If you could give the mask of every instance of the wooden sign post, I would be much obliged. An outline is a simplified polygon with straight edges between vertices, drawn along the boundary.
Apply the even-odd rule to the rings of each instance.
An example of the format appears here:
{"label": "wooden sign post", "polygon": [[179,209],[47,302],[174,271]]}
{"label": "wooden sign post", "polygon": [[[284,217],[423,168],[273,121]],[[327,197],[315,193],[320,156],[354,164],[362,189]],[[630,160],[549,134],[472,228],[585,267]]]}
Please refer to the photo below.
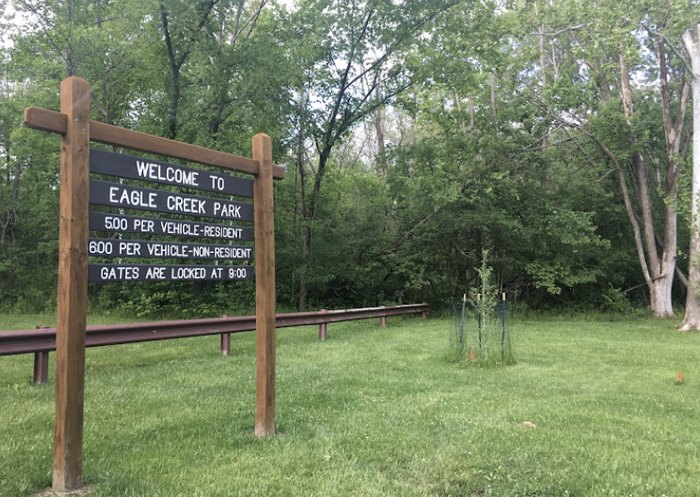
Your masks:
{"label": "wooden sign post", "polygon": [[56,382],[53,477],[53,489],[60,491],[71,490],[82,487],[81,478],[83,431],[84,377],[87,295],[88,188],[89,181],[90,87],[85,80],[74,77],[62,81],[60,98],[61,112],[66,115],[66,131],[61,140],[60,169],[60,213],[58,287],[56,337]]}
{"label": "wooden sign post", "polygon": [[[251,258],[253,252],[250,247],[204,243],[185,244],[166,240],[114,240],[107,238],[88,238],[89,230],[169,236],[181,236],[246,241],[254,237],[256,296],[256,393],[255,436],[264,437],[275,433],[275,275],[273,178],[284,178],[284,170],[273,164],[271,138],[259,133],[253,139],[253,155],[250,159],[105,124],[90,120],[90,85],[82,78],[72,77],[61,82],[61,112],[32,108],[26,108],[24,124],[28,127],[61,134],[59,268],[56,336],[56,406],[54,440],[53,489],[60,493],[82,487],[82,464],[87,281],[101,282],[134,280],[210,280],[227,281],[253,278],[252,268],[247,266],[187,264],[175,265],[88,263],[88,257],[138,257],[233,260]],[[96,150],[91,162],[90,141],[98,142],[254,175],[252,189],[248,179]],[[90,212],[89,204],[130,209],[174,213],[178,215],[247,221],[253,220],[254,228],[195,220],[154,218],[104,212]],[[151,189],[90,179],[90,171],[100,174],[210,191],[227,197],[212,197]],[[229,200],[231,195],[253,198],[253,204]]]}
{"label": "wooden sign post", "polygon": [[253,138],[253,158],[259,162],[259,170],[254,182],[254,217],[256,256],[256,410],[255,435],[261,438],[275,432],[275,298],[274,215],[273,197],[272,152],[270,136],[259,134]]}

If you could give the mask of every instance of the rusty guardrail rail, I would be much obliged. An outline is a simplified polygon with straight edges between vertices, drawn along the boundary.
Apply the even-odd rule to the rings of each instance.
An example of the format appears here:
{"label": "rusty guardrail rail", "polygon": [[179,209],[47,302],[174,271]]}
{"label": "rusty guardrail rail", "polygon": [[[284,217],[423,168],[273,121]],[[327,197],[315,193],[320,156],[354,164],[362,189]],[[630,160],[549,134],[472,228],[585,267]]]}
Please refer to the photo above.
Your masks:
{"label": "rusty guardrail rail", "polygon": [[[161,321],[89,326],[86,330],[86,347],[92,347],[171,339],[211,335],[221,335],[221,352],[226,355],[230,354],[230,334],[256,330],[255,316],[243,316],[171,321]],[[380,318],[381,327],[386,326],[386,317],[409,314],[422,314],[425,318],[429,309],[428,303],[395,306],[291,313],[276,314],[276,327],[281,328],[313,325],[319,324],[319,340],[326,340],[328,323],[365,319]],[[48,368],[49,352],[55,350],[56,334],[55,328],[36,328],[38,329],[0,332],[0,356],[30,353],[34,353],[34,384],[45,384],[48,379]]]}

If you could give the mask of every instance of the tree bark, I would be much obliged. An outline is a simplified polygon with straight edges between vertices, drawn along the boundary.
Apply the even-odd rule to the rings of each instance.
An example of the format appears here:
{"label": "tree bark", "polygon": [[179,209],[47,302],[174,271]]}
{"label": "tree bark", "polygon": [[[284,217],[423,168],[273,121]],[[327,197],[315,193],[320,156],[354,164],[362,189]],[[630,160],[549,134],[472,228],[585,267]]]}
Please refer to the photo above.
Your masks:
{"label": "tree bark", "polygon": [[[65,62],[66,76],[69,77],[75,75],[76,69],[76,64],[73,51],[72,42],[74,40],[68,39],[66,42],[65,54],[64,58]],[[66,3],[66,15],[67,25],[72,29],[74,18],[74,6],[72,0],[68,0]]]}
{"label": "tree bark", "polygon": [[693,28],[689,29],[683,36],[685,47],[691,58],[692,79],[693,129],[692,184],[691,217],[691,236],[689,256],[689,264],[688,287],[684,320],[680,328],[682,330],[700,330],[700,208],[699,204],[700,196],[700,23]]}
{"label": "tree bark", "polygon": [[381,171],[385,176],[388,172],[388,167],[386,155],[385,134],[385,112],[384,108],[380,106],[376,110],[373,116],[373,123],[375,130],[377,142],[377,155],[375,159],[380,167]]}
{"label": "tree bark", "polygon": [[298,305],[299,311],[303,311],[307,309],[308,303],[308,274],[311,255],[311,229],[309,225],[304,225],[302,232],[303,239],[302,254],[303,265],[299,280],[299,286]]}
{"label": "tree bark", "polygon": [[[547,87],[547,81],[545,51],[544,34],[545,32],[544,25],[540,25],[539,30],[540,71],[540,79],[542,87],[542,93],[544,99],[544,97]],[[549,144],[549,130],[547,129],[542,139],[542,150],[548,149]]]}
{"label": "tree bark", "polygon": [[178,111],[180,99],[180,68],[186,57],[186,56],[178,61],[176,57],[170,32],[168,14],[163,1],[161,0],[160,5],[160,16],[168,58],[171,75],[170,102],[166,130],[166,136],[171,139],[177,138],[178,122]]}
{"label": "tree bark", "polygon": [[[673,316],[671,294],[677,256],[677,221],[678,181],[680,173],[679,157],[688,98],[690,89],[685,77],[681,77],[678,105],[674,119],[671,101],[671,92],[668,80],[668,67],[666,49],[666,42],[659,36],[656,41],[660,86],[662,102],[662,115],[664,127],[667,157],[664,211],[664,227],[661,275],[665,288],[663,308],[657,307],[657,315],[664,316]],[[665,309],[666,313],[660,314],[659,311]]]}
{"label": "tree bark", "polygon": [[308,282],[307,277],[311,251],[311,230],[309,224],[308,212],[306,198],[306,183],[307,179],[306,174],[303,147],[303,127],[300,131],[298,157],[298,161],[297,165],[299,173],[300,183],[300,210],[302,222],[302,259],[301,270],[299,275],[298,302],[298,310],[303,311],[307,309]]}

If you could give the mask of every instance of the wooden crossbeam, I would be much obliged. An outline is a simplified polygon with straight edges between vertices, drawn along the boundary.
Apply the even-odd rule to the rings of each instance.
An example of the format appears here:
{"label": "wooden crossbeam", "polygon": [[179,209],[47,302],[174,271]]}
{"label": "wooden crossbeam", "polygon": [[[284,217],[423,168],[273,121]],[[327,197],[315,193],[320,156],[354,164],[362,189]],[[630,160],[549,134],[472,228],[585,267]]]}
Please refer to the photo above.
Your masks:
{"label": "wooden crossbeam", "polygon": [[[120,146],[135,150],[181,159],[187,161],[224,168],[257,176],[259,168],[258,161],[203,147],[106,124],[98,121],[90,120],[90,141]],[[67,124],[66,114],[42,108],[30,107],[24,110],[24,125],[31,128],[65,135]],[[278,179],[284,178],[285,172],[283,166],[273,165],[273,178]]]}

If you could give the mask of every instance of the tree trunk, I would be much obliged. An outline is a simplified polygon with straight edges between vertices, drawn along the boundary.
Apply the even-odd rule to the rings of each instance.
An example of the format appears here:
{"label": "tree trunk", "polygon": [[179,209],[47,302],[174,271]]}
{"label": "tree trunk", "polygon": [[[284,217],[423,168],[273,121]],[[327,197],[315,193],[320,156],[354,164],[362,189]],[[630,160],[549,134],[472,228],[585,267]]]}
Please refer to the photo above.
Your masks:
{"label": "tree trunk", "polygon": [[302,260],[301,269],[299,277],[298,300],[298,310],[302,311],[306,310],[308,303],[308,284],[307,282],[308,266],[311,250],[311,231],[307,221],[308,215],[308,211],[306,195],[308,179],[305,168],[305,119],[307,114],[308,96],[305,89],[301,94],[302,96],[300,118],[297,147],[297,169],[299,177],[300,195],[300,207],[299,209],[303,225],[302,232]]}
{"label": "tree trunk", "polygon": [[[164,0],[160,0],[159,5],[161,25],[170,69],[171,85],[169,89],[170,103],[166,128],[167,137],[173,139],[177,138],[179,127],[179,109],[181,101],[182,81],[181,82],[182,69],[192,51],[193,47],[197,40],[197,35],[191,35],[178,51],[174,44],[175,38],[171,30],[168,11]],[[220,0],[210,0],[201,3],[201,17],[193,33],[199,34],[203,30],[214,7]]]}
{"label": "tree trunk", "polygon": [[298,303],[299,311],[303,311],[307,309],[308,303],[308,286],[307,277],[311,253],[311,230],[309,225],[304,225],[303,232],[302,261],[303,259],[302,269],[299,280],[299,294]]}
{"label": "tree trunk", "polygon": [[[308,304],[308,281],[307,277],[310,270],[310,266],[312,250],[312,231],[311,224],[315,218],[320,188],[321,184],[330,154],[330,148],[328,147],[321,151],[318,161],[318,165],[311,194],[307,202],[305,195],[306,190],[304,186],[305,176],[302,175],[302,217],[304,222],[303,233],[302,262],[302,269],[299,282],[299,311],[305,310]],[[300,170],[303,175],[303,163],[300,162]]]}
{"label": "tree trunk", "polygon": [[[168,116],[166,128],[166,137],[174,140],[177,136],[178,120],[178,108],[180,100],[180,72],[181,64],[176,58],[175,52],[169,27],[168,13],[162,0],[160,2],[160,16],[171,74],[171,88],[169,88],[170,96],[170,103],[168,111]],[[184,63],[184,57],[180,60]]]}
{"label": "tree trunk", "polygon": [[[544,96],[547,88],[546,65],[544,35],[545,31],[544,29],[544,25],[540,25],[539,30],[539,40],[540,62],[540,79],[542,87],[542,93],[544,99]],[[549,145],[549,140],[548,129],[547,129],[542,139],[542,150],[548,149]]]}
{"label": "tree trunk", "polygon": [[654,280],[651,291],[651,307],[655,316],[664,318],[673,316],[672,295],[673,278],[675,271],[675,261],[673,261],[671,268],[666,268],[660,277]]}
{"label": "tree trunk", "polygon": [[662,114],[666,147],[666,177],[664,211],[664,231],[662,259],[662,266],[660,270],[660,276],[667,277],[669,281],[661,284],[668,295],[655,310],[657,316],[672,316],[671,289],[676,266],[677,250],[677,219],[678,181],[680,174],[680,149],[690,88],[684,76],[680,79],[681,86],[678,99],[677,108],[674,113],[672,108],[665,40],[659,36],[656,40],[657,54],[662,105]]}
{"label": "tree trunk", "polygon": [[497,122],[497,111],[496,104],[497,106],[496,95],[496,83],[495,76],[492,71],[489,75],[490,96],[491,110],[493,125],[496,126]]}
{"label": "tree trunk", "polygon": [[[72,45],[72,40],[67,40],[64,57],[65,63],[66,76],[69,77],[75,75],[76,65]],[[74,20],[74,6],[72,0],[68,0],[66,3],[66,16],[67,24],[69,27],[69,33],[72,29]]]}
{"label": "tree trunk", "polygon": [[[664,46],[658,46],[657,50],[660,75],[662,99],[662,110],[667,151],[666,168],[666,184],[664,189],[663,226],[663,240],[660,254],[656,241],[651,195],[648,183],[648,172],[644,157],[638,150],[632,154],[630,165],[632,171],[631,178],[635,191],[642,224],[637,249],[650,297],[652,311],[658,317],[669,317],[673,315],[672,296],[673,281],[676,267],[677,247],[677,214],[676,210],[679,169],[677,159],[684,116],[685,92],[682,90],[676,120],[672,118],[671,103],[668,85],[665,51]],[[620,70],[621,95],[627,126],[632,127],[634,111],[629,73],[624,57],[621,53],[619,58]],[[626,205],[630,219],[636,216],[630,205]],[[631,147],[636,148],[635,137],[631,137]],[[620,182],[627,182],[623,174]]]}
{"label": "tree trunk", "polygon": [[385,175],[388,173],[385,140],[385,117],[384,108],[380,106],[376,110],[373,116],[373,123],[375,130],[377,142],[377,155],[375,159],[380,167],[381,172]]}
{"label": "tree trunk", "polygon": [[680,328],[682,330],[700,330],[700,211],[699,207],[700,195],[700,24],[686,31],[683,37],[684,44],[691,58],[692,78],[693,126],[693,139],[691,211],[691,236],[689,256],[689,280],[684,321]]}

